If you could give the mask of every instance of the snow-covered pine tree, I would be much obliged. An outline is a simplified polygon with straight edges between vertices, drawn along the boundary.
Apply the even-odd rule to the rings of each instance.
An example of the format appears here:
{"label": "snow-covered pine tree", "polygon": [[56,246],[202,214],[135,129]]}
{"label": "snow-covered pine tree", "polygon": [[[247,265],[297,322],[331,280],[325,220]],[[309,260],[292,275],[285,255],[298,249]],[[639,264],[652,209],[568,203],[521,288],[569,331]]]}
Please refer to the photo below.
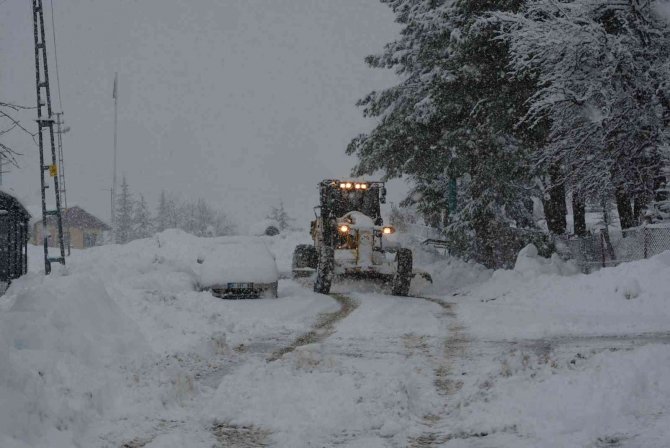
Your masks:
{"label": "snow-covered pine tree", "polygon": [[212,228],[214,236],[226,236],[235,234],[235,225],[228,215],[224,211],[220,210],[220,211],[215,212]]}
{"label": "snow-covered pine tree", "polygon": [[169,228],[169,222],[170,216],[168,200],[165,190],[162,190],[160,196],[157,212],[154,222],[155,222],[155,228],[157,232],[161,232]]}
{"label": "snow-covered pine tree", "polygon": [[117,195],[116,202],[115,237],[115,243],[120,244],[124,244],[130,241],[132,237],[133,227],[133,213],[134,203],[125,175],[122,181],[120,193]]}
{"label": "snow-covered pine tree", "polygon": [[[397,85],[381,92],[373,92],[359,102],[366,116],[378,117],[380,122],[371,133],[358,136],[350,144],[346,152],[359,156],[354,175],[370,174],[380,169],[389,178],[407,175],[414,181],[414,187],[405,203],[415,203],[423,213],[442,216],[447,209],[449,218],[447,232],[454,252],[492,267],[509,263],[514,251],[529,238],[511,229],[534,229],[531,196],[540,194],[529,159],[530,149],[546,137],[540,128],[531,129],[516,125],[526,111],[524,102],[535,93],[535,79],[507,76],[508,51],[506,43],[496,38],[498,25],[478,21],[492,11],[516,11],[524,4],[523,0],[494,1],[432,0],[382,0],[394,9],[398,20],[404,27],[398,40],[387,45],[382,55],[368,57],[367,61],[373,67],[394,69],[403,80]],[[448,210],[450,185],[453,178],[458,178],[458,209]]]}
{"label": "snow-covered pine tree", "polygon": [[289,228],[290,224],[294,219],[289,216],[285,209],[282,201],[280,201],[279,207],[272,207],[270,212],[266,218],[272,220],[277,223],[281,232]]}
{"label": "snow-covered pine tree", "polygon": [[538,77],[539,90],[531,97],[529,113],[521,121],[532,126],[550,124],[549,140],[535,156],[535,163],[544,166],[561,166],[563,180],[578,198],[597,198],[602,195],[616,197],[622,228],[637,225],[657,186],[661,164],[658,149],[667,143],[668,103],[661,87],[666,78],[662,67],[667,66],[670,47],[668,24],[654,14],[653,0],[635,0],[616,2],[605,0],[575,0],[569,1],[537,0],[516,14],[497,13],[487,20],[503,24],[503,36],[510,44],[512,69],[516,77]]}
{"label": "snow-covered pine tree", "polygon": [[170,196],[167,200],[166,204],[167,216],[167,228],[172,229],[183,228],[183,218],[182,207],[180,206],[175,198]]}
{"label": "snow-covered pine tree", "polygon": [[178,227],[188,233],[194,235],[198,235],[198,228],[196,214],[196,204],[189,202],[183,201],[178,207],[178,212],[179,220]]}
{"label": "snow-covered pine tree", "polygon": [[214,236],[212,229],[214,229],[215,213],[209,204],[204,199],[198,199],[195,205],[196,236]]}
{"label": "snow-covered pine tree", "polygon": [[151,221],[151,217],[147,202],[145,200],[144,196],[140,194],[139,199],[135,204],[133,218],[133,239],[147,238],[153,234],[153,226]]}

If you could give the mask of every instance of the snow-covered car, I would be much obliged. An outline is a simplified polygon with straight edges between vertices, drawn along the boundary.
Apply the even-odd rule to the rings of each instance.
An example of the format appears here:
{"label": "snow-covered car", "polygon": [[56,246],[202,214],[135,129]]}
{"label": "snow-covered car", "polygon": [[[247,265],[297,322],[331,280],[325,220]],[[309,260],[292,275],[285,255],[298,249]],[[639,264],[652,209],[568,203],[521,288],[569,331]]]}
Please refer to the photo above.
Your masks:
{"label": "snow-covered car", "polygon": [[277,297],[278,281],[279,276],[274,256],[267,248],[262,240],[255,238],[237,238],[214,243],[204,255],[199,257],[200,269],[200,276],[199,283],[202,290],[209,290],[216,297],[232,299],[236,298]]}

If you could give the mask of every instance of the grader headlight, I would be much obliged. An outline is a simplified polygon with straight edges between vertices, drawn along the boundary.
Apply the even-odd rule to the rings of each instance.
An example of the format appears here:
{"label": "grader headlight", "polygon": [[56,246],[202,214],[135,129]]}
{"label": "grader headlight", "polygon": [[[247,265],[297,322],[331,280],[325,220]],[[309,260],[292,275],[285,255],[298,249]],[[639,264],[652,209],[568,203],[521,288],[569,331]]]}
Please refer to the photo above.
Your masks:
{"label": "grader headlight", "polygon": [[389,235],[394,233],[395,232],[395,228],[391,226],[385,226],[387,227],[383,227],[382,232],[385,235]]}
{"label": "grader headlight", "polygon": [[339,232],[343,234],[347,234],[349,231],[349,226],[345,225],[340,225],[338,228]]}

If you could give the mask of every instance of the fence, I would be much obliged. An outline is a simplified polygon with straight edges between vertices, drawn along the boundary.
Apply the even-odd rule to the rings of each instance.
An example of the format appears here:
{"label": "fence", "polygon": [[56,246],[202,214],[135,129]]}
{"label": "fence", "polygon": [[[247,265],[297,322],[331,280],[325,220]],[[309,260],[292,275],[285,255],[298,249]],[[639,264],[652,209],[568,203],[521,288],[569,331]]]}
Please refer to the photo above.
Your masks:
{"label": "fence", "polygon": [[556,241],[557,247],[564,246],[563,251],[565,256],[574,260],[581,267],[582,271],[587,273],[600,267],[614,266],[624,262],[646,259],[670,249],[670,227],[666,225],[649,225],[620,231],[605,232],[601,231],[585,237],[566,237]]}

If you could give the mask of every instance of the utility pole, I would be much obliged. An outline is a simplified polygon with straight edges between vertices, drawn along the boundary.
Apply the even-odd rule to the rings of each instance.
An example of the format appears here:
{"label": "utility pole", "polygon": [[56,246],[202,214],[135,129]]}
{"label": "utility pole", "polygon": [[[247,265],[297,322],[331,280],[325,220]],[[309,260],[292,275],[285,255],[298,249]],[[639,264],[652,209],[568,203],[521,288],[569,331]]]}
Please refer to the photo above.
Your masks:
{"label": "utility pole", "polygon": [[58,167],[59,186],[60,186],[59,194],[65,217],[66,224],[65,235],[68,257],[71,253],[70,230],[67,214],[68,215],[67,197],[65,183],[64,162],[62,138],[62,134],[69,132],[69,127],[62,127],[64,121],[62,118],[63,112],[55,112],[57,129],[56,131],[57,139]]}
{"label": "utility pole", "polygon": [[113,91],[114,107],[114,118],[113,163],[113,170],[111,194],[112,200],[111,205],[112,240],[116,241],[116,196],[117,174],[117,141],[118,119],[118,73],[115,72]]}
{"label": "utility pole", "polygon": [[[37,114],[38,136],[42,208],[42,234],[44,250],[45,274],[48,275],[51,271],[51,262],[58,262],[65,265],[65,256],[59,188],[58,165],[54,134],[54,120],[52,111],[47,58],[43,7],[42,0],[32,0],[32,5],[34,24],[34,31],[36,78]],[[56,237],[60,252],[60,256],[50,257],[48,247],[47,217],[54,217],[56,226]],[[44,174],[47,173],[53,180],[53,190],[55,198],[55,209],[47,210],[46,205],[46,190],[50,188]],[[44,142],[44,131],[48,131],[51,153],[50,163],[45,165]]]}

